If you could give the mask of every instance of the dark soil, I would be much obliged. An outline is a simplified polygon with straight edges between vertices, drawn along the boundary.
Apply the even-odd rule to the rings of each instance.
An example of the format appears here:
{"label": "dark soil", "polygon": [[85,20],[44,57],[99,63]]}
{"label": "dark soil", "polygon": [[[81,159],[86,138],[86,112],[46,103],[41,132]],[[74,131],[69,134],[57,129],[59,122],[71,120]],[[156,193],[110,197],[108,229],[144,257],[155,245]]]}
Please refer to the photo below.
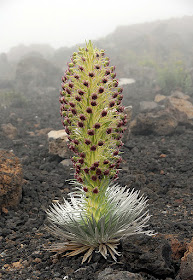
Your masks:
{"label": "dark soil", "polygon": [[[20,108],[13,106],[0,110],[0,123],[12,123],[18,130],[18,137],[14,140],[8,139],[0,132],[1,149],[12,150],[21,161],[23,168],[24,179],[23,190],[23,197],[18,207],[0,215],[0,279],[4,280],[15,279],[25,280],[38,279],[42,280],[82,279],[96,280],[98,273],[108,267],[119,270],[128,270],[128,265],[122,261],[121,256],[116,264],[110,260],[106,260],[96,254],[89,264],[81,265],[81,256],[71,258],[61,257],[55,257],[53,253],[43,250],[44,246],[56,241],[44,228],[46,218],[45,209],[56,199],[60,199],[72,190],[66,179],[72,178],[72,171],[69,167],[65,167],[60,163],[62,159],[57,156],[49,155],[48,150],[47,134],[41,134],[40,130],[45,128],[62,129],[59,113],[59,105],[56,92],[47,96],[34,97],[34,102],[27,103],[26,107]],[[179,132],[173,135],[164,137],[151,135],[147,136],[130,136],[123,149],[123,163],[119,183],[139,190],[149,198],[149,210],[151,215],[150,228],[163,235],[174,234],[180,241],[188,242],[192,239],[193,221],[192,199],[193,187],[193,130],[184,129],[183,134]],[[156,277],[150,273],[142,273],[144,279],[165,279],[167,276],[160,275]],[[179,268],[179,262],[175,267],[175,273],[169,278],[174,280]],[[121,245],[119,251],[123,253]]]}

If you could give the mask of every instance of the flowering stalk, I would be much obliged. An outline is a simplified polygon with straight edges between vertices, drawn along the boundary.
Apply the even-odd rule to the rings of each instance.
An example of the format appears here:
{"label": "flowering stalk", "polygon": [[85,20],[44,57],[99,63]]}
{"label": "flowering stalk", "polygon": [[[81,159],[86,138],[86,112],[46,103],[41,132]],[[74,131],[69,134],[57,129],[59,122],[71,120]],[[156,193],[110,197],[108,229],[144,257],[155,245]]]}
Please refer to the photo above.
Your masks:
{"label": "flowering stalk", "polygon": [[76,154],[72,159],[75,170],[75,179],[82,184],[82,188],[86,193],[86,205],[88,213],[92,214],[98,220],[101,216],[103,212],[99,206],[110,181],[117,178],[118,170],[121,159],[119,149],[122,145],[121,139],[126,121],[126,117],[123,106],[121,106],[122,94],[122,88],[118,87],[118,81],[116,80],[115,67],[109,67],[109,58],[104,56],[104,50],[94,49],[90,41],[85,49],[80,47],[79,52],[73,54],[71,61],[65,74],[62,78],[62,88],[60,101],[61,103],[61,116],[63,116],[63,123],[70,142],[69,148]]}
{"label": "flowering stalk", "polygon": [[67,252],[65,256],[73,256],[85,252],[82,262],[90,261],[93,252],[96,248],[106,259],[109,252],[114,260],[116,260],[115,255],[119,255],[117,248],[120,239],[124,236],[141,233],[152,234],[144,229],[150,217],[146,209],[147,201],[143,196],[139,197],[139,192],[133,190],[129,191],[126,187],[123,188],[112,182],[118,178],[118,170],[121,159],[119,148],[123,145],[121,140],[126,122],[126,117],[123,106],[121,106],[122,94],[122,88],[118,87],[118,81],[116,80],[115,67],[109,65],[110,61],[104,54],[104,50],[98,50],[89,42],[85,48],[79,48],[79,52],[73,54],[71,61],[68,65],[68,69],[62,78],[62,87],[60,100],[61,104],[60,110],[66,132],[70,141],[69,147],[75,154],[72,158],[75,170],[75,181],[80,187],[79,192],[69,193],[70,201],[64,200],[64,204],[54,204],[47,210],[48,220],[52,224],[48,226],[49,231],[58,237],[64,239],[63,243],[53,245],[48,249],[62,253]]}

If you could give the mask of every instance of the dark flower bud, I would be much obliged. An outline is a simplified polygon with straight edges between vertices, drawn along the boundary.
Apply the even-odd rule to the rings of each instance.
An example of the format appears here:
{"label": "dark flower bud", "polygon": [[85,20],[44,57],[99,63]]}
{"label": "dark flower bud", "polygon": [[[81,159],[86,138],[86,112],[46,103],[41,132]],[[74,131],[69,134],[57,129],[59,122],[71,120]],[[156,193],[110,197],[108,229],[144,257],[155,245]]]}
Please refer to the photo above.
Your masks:
{"label": "dark flower bud", "polygon": [[93,93],[91,97],[93,100],[96,100],[98,97],[96,93]]}
{"label": "dark flower bud", "polygon": [[89,173],[89,169],[87,168],[85,168],[83,169],[86,174],[88,174]]}
{"label": "dark flower bud", "polygon": [[82,128],[83,126],[84,128],[84,123],[82,122],[78,122],[78,127]]}
{"label": "dark flower bud", "polygon": [[88,188],[87,187],[83,187],[83,191],[86,192],[88,192]]}
{"label": "dark flower bud", "polygon": [[93,78],[95,75],[93,72],[90,72],[89,75],[89,77]]}
{"label": "dark flower bud", "polygon": [[76,164],[75,166],[77,170],[81,170],[81,164],[77,163],[79,164]]}
{"label": "dark flower bud", "polygon": [[98,142],[98,146],[103,146],[104,142],[101,140],[99,141]]}
{"label": "dark flower bud", "polygon": [[78,80],[80,77],[80,76],[76,74],[75,73],[74,78]]}
{"label": "dark flower bud", "polygon": [[110,101],[109,106],[111,109],[115,104],[115,102],[114,101]]}
{"label": "dark flower bud", "polygon": [[95,133],[93,129],[90,129],[87,131],[88,135],[93,136]]}
{"label": "dark flower bud", "polygon": [[82,114],[79,116],[80,120],[85,121],[86,119],[86,117]]}
{"label": "dark flower bud", "polygon": [[110,171],[109,170],[108,168],[106,171],[105,169],[104,173],[103,171],[104,175],[108,175]]}
{"label": "dark flower bud", "polygon": [[123,99],[123,95],[122,94],[118,96],[118,100],[122,100]]}
{"label": "dark flower bud", "polygon": [[61,83],[62,90],[63,88],[65,90],[66,85],[64,84],[66,83]]}
{"label": "dark flower bud", "polygon": [[76,146],[77,144],[78,146],[79,142],[76,138],[73,142],[74,142]]}
{"label": "dark flower bud", "polygon": [[120,127],[124,125],[124,123],[125,122],[121,121],[117,124],[117,127]]}
{"label": "dark flower bud", "polygon": [[118,95],[118,93],[116,92],[111,96],[114,98],[116,98]]}
{"label": "dark flower bud", "polygon": [[93,126],[95,129],[99,129],[101,125],[99,124],[101,123],[97,123]]}
{"label": "dark flower bud", "polygon": [[65,78],[67,77],[63,76],[62,77],[61,79],[63,83],[64,82],[66,81]]}
{"label": "dark flower bud", "polygon": [[73,109],[75,106],[75,104],[73,102],[69,102],[69,104]]}
{"label": "dark flower bud", "polygon": [[81,57],[82,61],[85,62],[87,60],[83,57]]}
{"label": "dark flower bud", "polygon": [[83,164],[84,163],[84,159],[82,158],[77,161],[81,164]]}
{"label": "dark flower bud", "polygon": [[88,81],[83,81],[83,85],[87,87],[89,86],[89,85]]}
{"label": "dark flower bud", "polygon": [[81,152],[80,155],[80,157],[85,158],[86,156],[87,155],[83,152]]}
{"label": "dark flower bud", "polygon": [[102,83],[106,84],[108,81],[108,79],[107,78],[103,78],[102,81]]}
{"label": "dark flower bud", "polygon": [[77,113],[76,109],[73,108],[71,111],[73,115],[76,115]]}
{"label": "dark flower bud", "polygon": [[110,70],[106,70],[105,75],[109,75],[110,74]]}
{"label": "dark flower bud", "polygon": [[101,68],[100,65],[95,65],[95,67],[94,65],[95,69],[99,70]]}
{"label": "dark flower bud", "polygon": [[85,69],[81,66],[79,66],[79,70],[83,71]]}
{"label": "dark flower bud", "polygon": [[119,151],[117,151],[117,150],[113,152],[113,155],[116,156],[118,155]]}
{"label": "dark flower bud", "polygon": [[123,106],[119,106],[117,109],[118,112],[123,112],[124,111],[124,107]]}
{"label": "dark flower bud", "polygon": [[75,98],[78,102],[81,101],[80,95],[79,97],[78,94]]}
{"label": "dark flower bud", "polygon": [[97,194],[99,191],[97,187],[95,188],[91,191],[95,194]]}
{"label": "dark flower bud", "polygon": [[105,110],[104,109],[101,113],[101,116],[104,117],[107,115],[107,111]]}
{"label": "dark flower bud", "polygon": [[92,175],[91,179],[94,181],[98,180],[97,179],[97,176],[96,175]]}
{"label": "dark flower bud", "polygon": [[85,139],[85,144],[87,145],[91,144],[91,141],[89,139]]}
{"label": "dark flower bud", "polygon": [[75,85],[71,82],[68,84],[70,88],[73,88],[74,86]]}
{"label": "dark flower bud", "polygon": [[110,162],[108,160],[104,160],[103,163],[104,164],[108,164]]}
{"label": "dark flower bud", "polygon": [[86,110],[87,113],[91,114],[92,112],[92,110],[89,106]]}
{"label": "dark flower bud", "polygon": [[122,158],[120,156],[117,160],[117,163],[121,163],[122,162]]}
{"label": "dark flower bud", "polygon": [[107,134],[111,134],[112,132],[112,128],[109,128],[106,130]]}
{"label": "dark flower bud", "polygon": [[104,88],[103,87],[99,87],[98,91],[99,93],[103,93],[104,92]]}
{"label": "dark flower bud", "polygon": [[91,152],[92,151],[96,151],[96,147],[97,149],[96,145],[94,145],[90,147]]}
{"label": "dark flower bud", "polygon": [[97,59],[99,56],[99,54],[97,52],[96,55]]}
{"label": "dark flower bud", "polygon": [[76,169],[76,174],[80,174],[80,169]]}
{"label": "dark flower bud", "polygon": [[95,165],[93,166],[97,168],[99,165],[99,161],[95,162],[94,163],[93,165]]}
{"label": "dark flower bud", "polygon": [[80,177],[77,178],[78,182],[83,183],[83,179]]}
{"label": "dark flower bud", "polygon": [[90,168],[91,171],[95,171],[96,168],[93,164]]}
{"label": "dark flower bud", "polygon": [[81,90],[78,90],[78,94],[82,96],[83,94],[84,96],[85,92]]}
{"label": "dark flower bud", "polygon": [[71,159],[73,163],[76,163],[77,159],[76,157],[72,157]]}
{"label": "dark flower bud", "polygon": [[111,169],[115,167],[115,164],[110,164],[109,168],[111,168]]}
{"label": "dark flower bud", "polygon": [[66,88],[66,92],[69,94],[71,94],[71,92],[69,88]]}
{"label": "dark flower bud", "polygon": [[98,105],[97,104],[97,102],[95,101],[91,101],[91,105],[94,106]]}
{"label": "dark flower bud", "polygon": [[66,127],[65,130],[66,133],[69,134],[70,134],[70,131],[68,127]]}
{"label": "dark flower bud", "polygon": [[100,168],[97,168],[96,171],[96,175],[101,175],[101,173],[102,173]]}
{"label": "dark flower bud", "polygon": [[73,145],[69,145],[69,149],[73,151],[74,153],[75,151],[75,147]]}

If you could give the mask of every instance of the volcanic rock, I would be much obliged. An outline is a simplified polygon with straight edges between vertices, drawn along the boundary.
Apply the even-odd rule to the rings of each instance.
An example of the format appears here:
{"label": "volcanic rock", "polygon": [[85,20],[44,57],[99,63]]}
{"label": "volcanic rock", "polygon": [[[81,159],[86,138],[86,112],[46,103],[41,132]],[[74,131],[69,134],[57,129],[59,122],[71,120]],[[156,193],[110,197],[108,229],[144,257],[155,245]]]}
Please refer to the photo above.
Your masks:
{"label": "volcanic rock", "polygon": [[174,91],[171,93],[171,97],[173,97],[186,100],[191,98],[190,97],[190,96],[184,94],[183,92],[176,90],[177,91]]}
{"label": "volcanic rock", "polygon": [[22,197],[22,185],[23,179],[22,168],[19,159],[12,153],[4,150],[0,150],[0,211],[9,207],[12,207],[17,206],[20,201]]}
{"label": "volcanic rock", "polygon": [[6,137],[12,140],[16,138],[18,134],[17,128],[15,127],[10,123],[6,124],[2,124],[1,127],[3,132]]}
{"label": "volcanic rock", "polygon": [[177,280],[192,280],[193,278],[193,238],[192,240],[188,246],[183,258],[181,259],[181,263],[179,275],[178,274]]}
{"label": "volcanic rock", "polygon": [[67,144],[68,144],[69,140],[68,139],[67,134],[64,130],[60,130],[56,131],[57,130],[53,130],[48,133],[49,151],[50,154],[57,155],[61,157],[62,158],[70,158],[70,151]]}
{"label": "volcanic rock", "polygon": [[158,104],[156,102],[152,101],[144,101],[140,102],[140,111],[142,112],[151,111],[157,108],[158,106]]}
{"label": "volcanic rock", "polygon": [[130,236],[126,238],[122,241],[124,263],[127,263],[128,269],[136,272],[141,271],[145,271],[150,274],[155,276],[162,275],[162,277],[170,277],[174,273],[174,269],[172,265],[171,252],[171,248],[168,242],[164,237],[158,236],[154,236],[154,237],[141,234],[140,235]]}
{"label": "volcanic rock", "polygon": [[175,132],[175,130],[178,124],[178,122],[174,116],[170,113],[164,110],[159,111],[154,113],[152,112],[142,113],[138,114],[136,118],[130,123],[130,129],[133,134],[136,134],[147,135],[152,133],[158,135],[169,135]]}
{"label": "volcanic rock", "polygon": [[105,270],[99,273],[97,280],[129,280],[143,280],[144,278],[139,274],[132,273],[127,271],[116,271],[110,268],[106,268]]}

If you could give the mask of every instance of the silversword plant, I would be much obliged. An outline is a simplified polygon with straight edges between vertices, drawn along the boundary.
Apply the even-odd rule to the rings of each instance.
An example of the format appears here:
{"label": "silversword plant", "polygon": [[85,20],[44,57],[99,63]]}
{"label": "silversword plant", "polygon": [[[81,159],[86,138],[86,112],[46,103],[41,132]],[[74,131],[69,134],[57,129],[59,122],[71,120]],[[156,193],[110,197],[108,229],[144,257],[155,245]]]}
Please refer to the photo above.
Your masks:
{"label": "silversword plant", "polygon": [[122,90],[118,85],[116,78],[115,67],[110,65],[109,57],[105,57],[104,50],[99,50],[93,46],[90,40],[85,49],[80,47],[78,52],[73,54],[67,70],[62,78],[62,89],[60,92],[60,101],[61,105],[60,110],[64,126],[70,142],[69,147],[74,154],[72,160],[75,171],[73,183],[75,183],[76,187],[75,191],[69,194],[69,200],[64,200],[63,204],[59,203],[53,204],[47,211],[49,223],[48,229],[55,235],[64,241],[51,246],[49,249],[61,253],[65,252],[65,256],[73,256],[84,252],[83,262],[92,258],[92,253],[97,250],[101,253],[105,259],[109,253],[115,261],[118,254],[117,247],[120,240],[123,236],[141,233],[151,234],[151,232],[144,229],[150,217],[146,209],[147,205],[146,199],[142,196],[140,197],[138,191],[130,190],[115,183],[118,176],[119,166],[121,162],[121,158],[119,149],[123,144],[121,140],[125,127],[127,117],[121,104],[121,100],[123,99]]}

